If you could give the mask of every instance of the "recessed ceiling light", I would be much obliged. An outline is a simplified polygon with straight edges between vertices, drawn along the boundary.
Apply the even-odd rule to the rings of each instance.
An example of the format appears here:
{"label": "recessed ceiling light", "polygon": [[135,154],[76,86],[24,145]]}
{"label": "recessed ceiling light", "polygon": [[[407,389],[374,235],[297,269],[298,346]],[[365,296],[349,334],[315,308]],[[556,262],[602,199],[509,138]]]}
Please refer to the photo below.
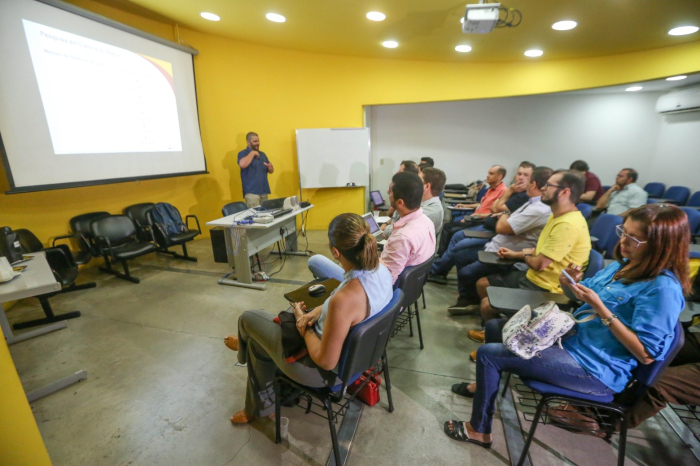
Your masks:
{"label": "recessed ceiling light", "polygon": [[367,19],[371,20],[372,21],[382,21],[386,19],[386,15],[380,12],[372,11],[373,12],[368,12],[366,15]]}
{"label": "recessed ceiling light", "polygon": [[382,42],[382,45],[387,48],[394,48],[398,47],[398,42],[391,40],[386,41]]}
{"label": "recessed ceiling light", "polygon": [[267,19],[273,22],[282,23],[286,21],[285,17],[279,14],[273,13],[267,13],[266,16]]}
{"label": "recessed ceiling light", "polygon": [[458,45],[455,47],[455,51],[464,53],[469,52],[472,50],[472,47],[468,45]]}
{"label": "recessed ceiling light", "polygon": [[641,86],[631,86],[633,87],[626,88],[625,91],[630,92],[634,92],[642,90],[644,88]]}
{"label": "recessed ceiling light", "polygon": [[200,15],[203,18],[212,21],[220,21],[220,17],[218,15],[208,12],[201,12]]}
{"label": "recessed ceiling light", "polygon": [[694,33],[698,31],[700,29],[696,26],[680,26],[682,27],[677,27],[672,29],[667,33],[670,35],[678,36],[681,35],[686,35]]}
{"label": "recessed ceiling light", "polygon": [[677,81],[682,80],[687,78],[687,76],[683,75],[678,75],[680,76],[675,76],[666,78],[666,81]]}
{"label": "recessed ceiling light", "polygon": [[532,49],[525,52],[524,51],[524,55],[528,57],[539,57],[543,55],[543,51],[541,50],[536,49]]}
{"label": "recessed ceiling light", "polygon": [[570,30],[576,27],[577,23],[575,21],[567,20],[563,20],[565,21],[560,21],[555,23],[552,25],[552,29],[564,31],[565,30]]}

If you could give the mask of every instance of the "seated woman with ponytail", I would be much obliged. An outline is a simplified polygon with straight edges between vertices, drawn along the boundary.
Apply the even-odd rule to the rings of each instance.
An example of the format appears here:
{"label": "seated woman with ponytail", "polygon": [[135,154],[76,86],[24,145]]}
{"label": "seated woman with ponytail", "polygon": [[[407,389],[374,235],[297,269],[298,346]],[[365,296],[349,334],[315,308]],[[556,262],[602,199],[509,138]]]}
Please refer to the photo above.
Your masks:
{"label": "seated woman with ponytail", "polygon": [[306,342],[308,355],[292,363],[287,363],[283,354],[281,327],[273,321],[276,315],[261,310],[245,311],[239,319],[238,336],[230,336],[225,339],[226,346],[238,352],[238,361],[242,364],[247,363],[248,377],[246,392],[245,408],[237,412],[230,420],[235,424],[245,424],[256,418],[274,413],[274,377],[277,369],[300,384],[313,387],[334,386],[333,381],[328,381],[318,370],[333,370],[339,361],[343,344],[352,327],[380,312],[392,298],[392,276],[386,267],[379,262],[376,242],[363,218],[355,214],[342,214],[332,219],[328,232],[330,253],[340,264],[344,272],[342,281],[323,305],[307,312],[303,303],[296,303],[292,305],[297,321],[297,329]]}

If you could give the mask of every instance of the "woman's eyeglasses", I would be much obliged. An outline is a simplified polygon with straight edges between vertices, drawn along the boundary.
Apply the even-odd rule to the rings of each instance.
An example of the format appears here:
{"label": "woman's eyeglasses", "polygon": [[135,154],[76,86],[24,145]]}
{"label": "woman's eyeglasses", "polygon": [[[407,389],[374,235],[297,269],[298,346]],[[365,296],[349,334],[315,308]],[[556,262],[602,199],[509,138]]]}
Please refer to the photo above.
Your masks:
{"label": "woman's eyeglasses", "polygon": [[617,225],[616,228],[616,232],[617,236],[621,239],[628,238],[635,247],[639,247],[639,245],[644,244],[649,242],[647,241],[642,241],[632,236],[628,235],[625,231],[623,226],[621,225]]}

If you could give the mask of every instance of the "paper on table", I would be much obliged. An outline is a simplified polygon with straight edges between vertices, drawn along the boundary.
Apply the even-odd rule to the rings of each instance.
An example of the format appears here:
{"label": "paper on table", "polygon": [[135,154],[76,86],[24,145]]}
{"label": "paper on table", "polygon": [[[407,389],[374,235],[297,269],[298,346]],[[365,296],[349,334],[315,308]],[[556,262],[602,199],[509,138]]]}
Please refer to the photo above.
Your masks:
{"label": "paper on table", "polygon": [[388,216],[378,216],[380,217],[375,217],[376,222],[379,224],[387,223],[392,218]]}

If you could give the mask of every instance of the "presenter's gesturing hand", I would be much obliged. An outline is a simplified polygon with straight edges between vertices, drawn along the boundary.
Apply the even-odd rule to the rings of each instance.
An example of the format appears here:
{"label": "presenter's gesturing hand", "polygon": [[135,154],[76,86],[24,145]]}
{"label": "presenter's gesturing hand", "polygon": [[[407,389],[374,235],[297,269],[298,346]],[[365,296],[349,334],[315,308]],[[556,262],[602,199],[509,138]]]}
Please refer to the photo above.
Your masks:
{"label": "presenter's gesturing hand", "polygon": [[266,167],[267,167],[268,173],[272,173],[274,172],[274,168],[272,164],[268,162],[263,162]]}

